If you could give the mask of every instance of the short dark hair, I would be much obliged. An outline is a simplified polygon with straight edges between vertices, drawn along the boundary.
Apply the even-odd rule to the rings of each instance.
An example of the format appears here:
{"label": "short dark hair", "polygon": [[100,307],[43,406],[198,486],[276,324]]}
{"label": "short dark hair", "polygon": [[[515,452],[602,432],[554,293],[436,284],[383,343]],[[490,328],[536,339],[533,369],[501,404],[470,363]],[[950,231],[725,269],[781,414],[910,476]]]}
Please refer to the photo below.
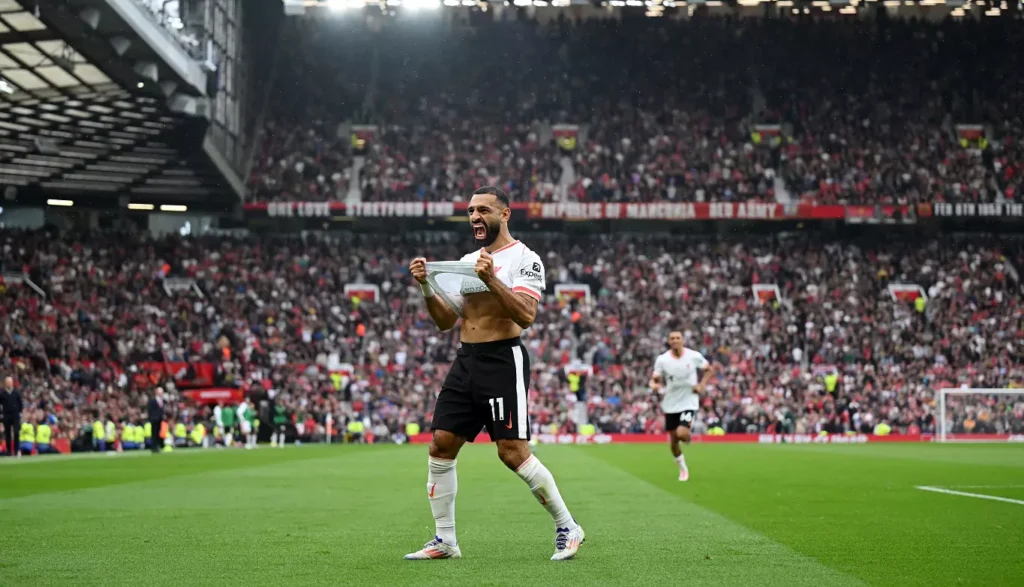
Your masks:
{"label": "short dark hair", "polygon": [[510,207],[510,200],[508,194],[503,190],[495,186],[484,186],[474,191],[472,195],[493,195],[506,207]]}

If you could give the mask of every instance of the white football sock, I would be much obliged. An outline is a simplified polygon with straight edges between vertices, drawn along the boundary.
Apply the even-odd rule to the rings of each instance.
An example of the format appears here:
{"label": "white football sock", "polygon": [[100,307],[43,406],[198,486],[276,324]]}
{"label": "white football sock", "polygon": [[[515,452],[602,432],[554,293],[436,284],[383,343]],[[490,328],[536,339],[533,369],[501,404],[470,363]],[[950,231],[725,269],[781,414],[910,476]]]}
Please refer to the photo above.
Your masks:
{"label": "white football sock", "polygon": [[685,457],[681,454],[675,459],[681,470],[686,468]]}
{"label": "white football sock", "polygon": [[256,435],[254,434],[250,434],[249,437],[249,442],[250,446],[255,447],[257,443],[256,440]]}
{"label": "white football sock", "polygon": [[457,488],[456,460],[452,460],[428,457],[428,479],[427,484],[428,496],[436,527],[436,534],[445,543],[453,546],[457,544],[455,532],[455,500]]}
{"label": "white football sock", "polygon": [[552,517],[555,523],[556,528],[563,528],[574,529],[577,525],[568,510],[561,496],[551,473],[535,456],[531,455],[516,471],[517,475],[527,483],[531,491]]}
{"label": "white football sock", "polygon": [[232,434],[226,434],[224,440],[224,445],[227,447],[232,447],[233,445],[233,438]]}

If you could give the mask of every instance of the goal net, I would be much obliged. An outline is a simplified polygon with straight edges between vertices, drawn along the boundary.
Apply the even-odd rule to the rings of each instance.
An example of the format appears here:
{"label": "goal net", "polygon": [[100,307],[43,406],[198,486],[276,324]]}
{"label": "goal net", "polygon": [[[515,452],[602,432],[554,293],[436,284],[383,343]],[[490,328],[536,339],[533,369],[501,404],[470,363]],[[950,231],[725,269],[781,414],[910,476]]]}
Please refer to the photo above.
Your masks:
{"label": "goal net", "polygon": [[1024,389],[982,389],[947,388],[939,390],[938,401],[938,415],[935,438],[939,442],[1024,442]]}

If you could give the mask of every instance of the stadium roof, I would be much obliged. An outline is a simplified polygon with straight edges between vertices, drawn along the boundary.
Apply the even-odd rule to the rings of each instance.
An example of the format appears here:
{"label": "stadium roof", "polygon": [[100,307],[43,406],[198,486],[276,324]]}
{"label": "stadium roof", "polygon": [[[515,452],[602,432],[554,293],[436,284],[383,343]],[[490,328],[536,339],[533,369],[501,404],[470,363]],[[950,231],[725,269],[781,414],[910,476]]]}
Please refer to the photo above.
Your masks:
{"label": "stadium roof", "polygon": [[[664,9],[707,7],[714,13],[720,9],[723,15],[733,15],[738,8],[747,16],[756,16],[763,8],[774,4],[780,8],[788,8],[795,14],[802,8],[805,14],[813,7],[814,13],[831,12],[835,6],[840,14],[849,15],[858,13],[853,7],[879,3],[898,13],[903,8],[927,8],[931,11],[962,18],[965,14],[959,7],[969,6],[969,0],[823,0],[801,3],[801,8],[795,8],[793,0],[702,0],[283,0],[286,14],[293,15],[305,14],[305,8],[323,8],[341,12],[368,7],[380,7],[382,11],[401,7],[414,10],[436,9],[442,7],[463,7],[504,6],[549,8],[583,7],[605,9],[644,9],[647,17],[659,17],[664,15]],[[990,9],[985,11],[985,16],[999,16],[1000,7],[1006,9],[1006,2],[989,2]]]}
{"label": "stadium roof", "polygon": [[58,32],[50,29],[36,11],[30,12],[14,0],[0,0],[0,184],[39,194],[39,198],[80,196],[88,199],[80,203],[117,206],[124,195],[132,202],[157,203],[237,203],[237,199],[198,149],[181,149],[197,121],[169,110],[158,88],[154,92],[130,91],[114,81],[79,52]]}

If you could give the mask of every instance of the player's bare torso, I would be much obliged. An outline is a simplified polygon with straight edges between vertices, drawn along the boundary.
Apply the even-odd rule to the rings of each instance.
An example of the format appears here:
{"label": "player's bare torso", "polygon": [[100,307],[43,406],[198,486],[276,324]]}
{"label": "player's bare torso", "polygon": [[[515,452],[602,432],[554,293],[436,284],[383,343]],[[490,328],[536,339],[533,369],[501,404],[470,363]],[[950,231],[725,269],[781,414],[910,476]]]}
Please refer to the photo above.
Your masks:
{"label": "player's bare torso", "polygon": [[492,292],[481,292],[469,294],[464,297],[463,318],[461,328],[461,341],[468,343],[477,343],[503,340],[518,337],[522,332],[522,328],[514,322]]}
{"label": "player's bare torso", "polygon": [[[514,319],[514,315],[502,304],[498,296],[481,282],[464,281],[460,292],[463,297],[463,318],[461,328],[461,340],[467,343],[477,343],[504,340],[520,336],[523,329]],[[516,295],[527,295],[539,301],[544,288],[542,263],[539,256],[519,241],[514,240],[490,253],[495,278]],[[480,250],[463,256],[462,261],[478,261]]]}

